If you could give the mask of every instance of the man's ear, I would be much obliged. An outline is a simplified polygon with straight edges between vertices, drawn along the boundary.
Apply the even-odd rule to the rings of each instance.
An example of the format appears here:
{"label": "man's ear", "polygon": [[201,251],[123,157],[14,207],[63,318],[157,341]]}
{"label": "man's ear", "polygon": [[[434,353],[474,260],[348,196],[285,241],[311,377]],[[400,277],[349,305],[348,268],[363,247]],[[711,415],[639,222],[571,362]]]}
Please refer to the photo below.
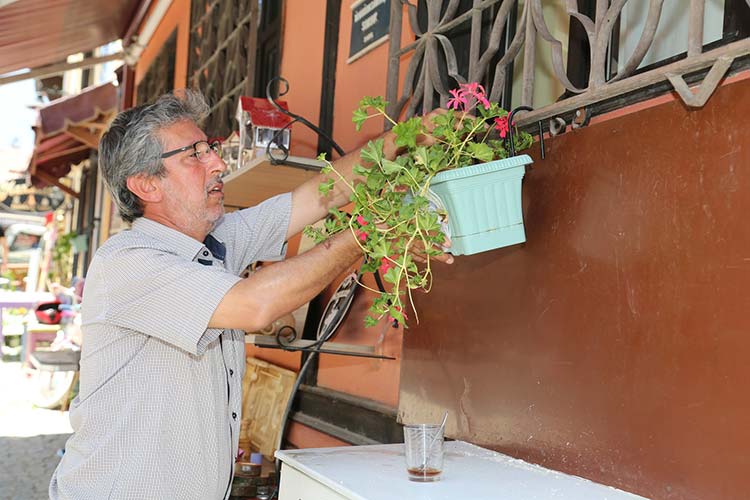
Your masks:
{"label": "man's ear", "polygon": [[148,176],[143,174],[139,174],[127,178],[126,182],[128,189],[144,202],[153,203],[161,201],[162,195],[162,191],[159,179],[155,176]]}

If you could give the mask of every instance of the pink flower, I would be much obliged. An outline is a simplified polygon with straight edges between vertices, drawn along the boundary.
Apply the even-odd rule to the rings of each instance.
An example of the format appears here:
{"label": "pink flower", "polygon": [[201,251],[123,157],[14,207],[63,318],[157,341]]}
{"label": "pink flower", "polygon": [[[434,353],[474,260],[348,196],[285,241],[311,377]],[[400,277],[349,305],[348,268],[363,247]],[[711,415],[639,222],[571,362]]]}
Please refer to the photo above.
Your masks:
{"label": "pink flower", "polygon": [[485,88],[477,82],[471,82],[473,83],[460,84],[458,89],[454,89],[449,91],[452,97],[446,103],[447,107],[456,110],[460,109],[467,110],[469,107],[470,99],[474,100],[474,99],[486,109],[490,109],[490,103],[486,96]]}
{"label": "pink flower", "polygon": [[495,121],[495,127],[498,131],[501,138],[505,138],[509,131],[508,116],[503,117],[495,118],[494,123]]}
{"label": "pink flower", "polygon": [[360,226],[364,226],[368,224],[368,223],[361,214],[357,216],[356,221]]}
{"label": "pink flower", "polygon": [[394,267],[394,263],[398,257],[397,255],[394,255],[389,258],[384,256],[381,260],[381,265],[379,268],[381,274],[385,274],[390,268]]}
{"label": "pink flower", "polygon": [[356,234],[357,238],[361,241],[363,242],[366,241],[368,235],[367,234],[365,231],[357,231]]}
{"label": "pink flower", "polygon": [[469,83],[460,85],[466,92],[471,94],[475,96],[482,95],[486,94],[484,87],[477,82],[473,82]]}
{"label": "pink flower", "polygon": [[461,107],[465,107],[467,104],[467,100],[463,93],[458,89],[452,89],[448,92],[454,97],[448,100],[446,104],[448,108],[453,108],[451,109],[457,110]]}
{"label": "pink flower", "polygon": [[381,259],[381,264],[379,267],[379,271],[382,275],[386,274],[389,269],[393,267],[393,264],[385,257]]}
{"label": "pink flower", "polygon": [[[408,320],[408,316],[399,305],[394,308],[399,311],[403,316],[404,320]],[[392,323],[397,321],[396,319],[389,315],[389,322],[391,322]]]}

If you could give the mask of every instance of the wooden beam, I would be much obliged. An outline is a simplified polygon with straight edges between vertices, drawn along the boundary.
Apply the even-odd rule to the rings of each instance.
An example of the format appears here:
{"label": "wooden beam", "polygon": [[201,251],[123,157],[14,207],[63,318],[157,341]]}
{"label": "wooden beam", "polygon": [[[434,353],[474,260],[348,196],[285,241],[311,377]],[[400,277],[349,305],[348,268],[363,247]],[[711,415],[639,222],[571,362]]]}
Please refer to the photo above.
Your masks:
{"label": "wooden beam", "polygon": [[76,198],[80,197],[79,193],[78,193],[69,187],[63,184],[55,177],[50,175],[42,170],[38,170],[34,175],[46,183],[51,184],[57,187],[68,194]]}
{"label": "wooden beam", "polygon": [[124,52],[117,53],[99,57],[91,57],[78,62],[70,63],[59,63],[37,68],[25,73],[17,74],[9,76],[0,77],[0,85],[31,79],[38,79],[60,74],[70,70],[90,67],[107,62],[115,60],[123,60],[125,56]]}
{"label": "wooden beam", "polygon": [[70,141],[70,138],[62,134],[54,137],[42,140],[41,136],[42,134],[40,130],[36,129],[35,131],[36,135],[40,140],[36,141],[35,153],[40,154],[52,149],[56,148],[65,143]]}
{"label": "wooden beam", "polygon": [[90,129],[93,129],[101,131],[105,131],[108,129],[109,125],[108,120],[107,122],[101,121],[97,121],[87,122],[85,126]]}
{"label": "wooden beam", "polygon": [[95,134],[90,131],[87,125],[70,125],[65,129],[64,133],[83,143],[93,149],[98,150],[99,134]]}
{"label": "wooden beam", "polygon": [[58,158],[66,155],[89,149],[92,149],[87,145],[81,145],[77,146],[63,150],[57,151],[51,151],[44,154],[39,155],[35,160],[35,164],[43,163],[52,159]]}

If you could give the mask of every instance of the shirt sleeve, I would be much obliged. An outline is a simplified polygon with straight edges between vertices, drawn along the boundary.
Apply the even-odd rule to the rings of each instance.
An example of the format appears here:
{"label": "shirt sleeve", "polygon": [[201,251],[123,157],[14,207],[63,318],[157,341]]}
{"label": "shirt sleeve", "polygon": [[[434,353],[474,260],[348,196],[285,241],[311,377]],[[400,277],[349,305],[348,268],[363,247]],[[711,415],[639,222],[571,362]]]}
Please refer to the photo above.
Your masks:
{"label": "shirt sleeve", "polygon": [[282,260],[286,253],[286,234],[288,230],[291,216],[292,200],[291,193],[286,193],[271,198],[256,206],[227,214],[213,232],[214,236],[227,245],[227,269],[236,274],[240,273],[250,264],[257,261],[273,261]]}
{"label": "shirt sleeve", "polygon": [[216,308],[224,296],[241,278],[226,272],[219,267],[205,266],[188,260],[183,257],[160,250],[145,248],[129,248],[115,252],[107,257],[106,300],[108,310],[104,311],[104,320],[118,326],[153,336],[193,354],[202,354],[211,339],[203,338],[215,329],[208,329],[208,324]]}

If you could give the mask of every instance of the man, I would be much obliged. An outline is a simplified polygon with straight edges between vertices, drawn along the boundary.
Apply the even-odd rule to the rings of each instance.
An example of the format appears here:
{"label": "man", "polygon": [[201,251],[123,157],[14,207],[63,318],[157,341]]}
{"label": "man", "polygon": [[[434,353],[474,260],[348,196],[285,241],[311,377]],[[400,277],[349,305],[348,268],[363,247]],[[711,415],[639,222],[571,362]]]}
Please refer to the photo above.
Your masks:
{"label": "man", "polygon": [[[343,188],[322,199],[316,189],[321,178],[312,179],[291,193],[277,196],[255,207],[224,215],[222,174],[227,168],[198,125],[209,110],[201,95],[188,91],[180,96],[166,95],[153,104],[120,112],[100,142],[100,168],[121,215],[133,228],[109,239],[97,252],[89,270],[82,312],[83,344],[81,362],[80,393],[72,403],[70,417],[74,432],[49,486],[51,499],[222,499],[229,495],[240,430],[242,381],[245,363],[243,331],[255,331],[309,301],[361,255],[353,236],[347,231],[301,255],[265,268],[243,280],[238,276],[250,262],[283,259],[286,239],[325,216],[330,207],[346,204],[348,194]],[[359,154],[351,154],[337,161],[337,168],[350,176]],[[396,156],[391,136],[386,134],[386,156]]]}

